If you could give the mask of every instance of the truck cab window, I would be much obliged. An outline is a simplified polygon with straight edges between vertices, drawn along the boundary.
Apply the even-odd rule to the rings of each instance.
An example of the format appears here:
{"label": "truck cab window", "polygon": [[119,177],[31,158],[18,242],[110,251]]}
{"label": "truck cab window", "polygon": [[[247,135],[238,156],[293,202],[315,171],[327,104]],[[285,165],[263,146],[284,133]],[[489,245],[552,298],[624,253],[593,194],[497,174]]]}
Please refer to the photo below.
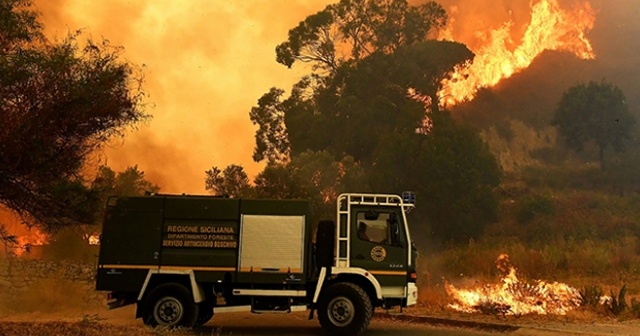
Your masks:
{"label": "truck cab window", "polygon": [[359,239],[377,244],[394,245],[400,245],[399,232],[399,227],[396,215],[394,212],[382,212],[376,213],[374,217],[370,212],[358,212],[357,217],[357,235]]}

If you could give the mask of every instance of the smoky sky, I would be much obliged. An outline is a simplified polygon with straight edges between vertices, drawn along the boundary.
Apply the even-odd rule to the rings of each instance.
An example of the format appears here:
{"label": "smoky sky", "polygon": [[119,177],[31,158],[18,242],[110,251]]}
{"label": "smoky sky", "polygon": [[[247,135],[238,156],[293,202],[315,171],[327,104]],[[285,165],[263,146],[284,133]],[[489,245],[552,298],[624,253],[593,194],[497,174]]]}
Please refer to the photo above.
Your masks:
{"label": "smoky sky", "polygon": [[[275,62],[274,46],[286,39],[288,30],[300,21],[334,1],[324,0],[185,1],[127,0],[36,0],[36,7],[41,12],[48,36],[61,38],[68,32],[80,29],[93,39],[106,39],[125,48],[123,58],[144,68],[146,90],[149,95],[146,111],[154,116],[151,121],[128,133],[125,138],[113,140],[99,157],[100,163],[106,163],[117,171],[136,164],[153,182],[161,186],[163,192],[204,193],[204,171],[214,165],[222,168],[231,163],[242,164],[250,175],[256,175],[263,166],[252,161],[255,128],[249,120],[248,113],[259,97],[273,86],[288,89],[303,74],[310,71],[308,67],[298,66],[291,70]],[[593,75],[619,81],[625,93],[637,86],[637,77],[640,25],[637,20],[640,0],[591,0],[592,7],[597,11],[596,26],[588,35],[593,43],[599,70],[593,70]],[[512,38],[516,44],[530,20],[530,0],[441,0],[452,19],[455,38],[473,49],[479,42],[478,31],[498,28],[506,21],[513,21]],[[561,6],[568,8],[584,1],[574,0],[560,0]],[[416,5],[424,1],[409,1]]]}
{"label": "smoky sky", "polygon": [[127,134],[124,139],[114,139],[99,158],[99,163],[106,163],[117,171],[136,164],[154,182],[161,186],[163,192],[185,193],[204,193],[204,171],[215,165],[222,168],[231,163],[242,164],[250,175],[256,175],[263,166],[252,161],[255,128],[251,123],[248,116],[251,107],[257,104],[258,98],[273,86],[288,89],[307,69],[301,67],[291,70],[275,62],[275,46],[287,39],[287,31],[308,15],[324,8],[326,1],[216,1],[94,0],[37,0],[36,7],[42,14],[48,36],[61,38],[68,32],[82,29],[84,37],[109,40],[111,44],[124,47],[123,58],[143,68],[145,76],[145,88],[148,94],[146,111],[154,116],[152,120]]}

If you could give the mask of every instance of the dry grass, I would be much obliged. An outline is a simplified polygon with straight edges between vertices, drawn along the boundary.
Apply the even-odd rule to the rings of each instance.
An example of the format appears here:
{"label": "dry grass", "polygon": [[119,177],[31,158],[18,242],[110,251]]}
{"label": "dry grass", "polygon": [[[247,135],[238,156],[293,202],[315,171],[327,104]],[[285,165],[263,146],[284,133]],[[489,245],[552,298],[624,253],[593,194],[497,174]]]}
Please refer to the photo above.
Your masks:
{"label": "dry grass", "polygon": [[150,331],[134,327],[114,326],[103,324],[78,322],[74,323],[64,322],[48,322],[40,323],[18,322],[4,322],[0,324],[0,335],[11,336],[47,336],[51,335],[62,336],[101,336],[105,335],[120,336],[138,336],[157,335]]}
{"label": "dry grass", "polygon": [[74,281],[63,279],[42,279],[36,281],[26,288],[19,291],[4,292],[0,292],[0,312],[10,314],[39,312],[46,313],[70,311],[81,311],[93,308],[102,307],[105,303],[95,299],[95,297],[92,283]]}
{"label": "dry grass", "polygon": [[154,329],[146,327],[120,326],[92,322],[85,320],[78,322],[41,322],[37,323],[23,322],[4,322],[0,323],[0,335],[7,336],[161,336],[168,335],[175,336],[188,335],[188,332],[180,330]]}

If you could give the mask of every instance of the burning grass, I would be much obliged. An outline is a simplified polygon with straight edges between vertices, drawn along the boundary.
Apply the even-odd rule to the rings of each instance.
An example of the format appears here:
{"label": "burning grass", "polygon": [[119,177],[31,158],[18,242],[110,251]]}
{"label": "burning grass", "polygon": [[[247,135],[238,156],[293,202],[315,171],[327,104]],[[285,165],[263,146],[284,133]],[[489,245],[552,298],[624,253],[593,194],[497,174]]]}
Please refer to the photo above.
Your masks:
{"label": "burning grass", "polygon": [[619,320],[640,318],[640,302],[636,291],[628,300],[627,293],[628,288],[637,288],[640,284],[632,280],[633,286],[622,285],[622,287],[599,285],[607,280],[602,278],[574,278],[566,283],[557,281],[529,280],[519,275],[506,254],[501,254],[495,264],[500,277],[497,282],[495,276],[470,276],[462,274],[457,278],[453,277],[450,281],[444,277],[436,281],[428,276],[422,279],[419,304],[415,312],[421,315],[437,316],[465,320],[486,320],[481,316],[493,316],[499,319],[506,319],[513,315],[521,321],[551,321],[585,323],[603,322],[613,318]]}
{"label": "burning grass", "polygon": [[575,288],[563,283],[542,281],[538,280],[533,283],[524,282],[517,277],[516,267],[512,266],[507,254],[501,254],[496,262],[497,267],[503,275],[499,284],[489,284],[469,289],[460,289],[450,284],[445,284],[446,293],[454,300],[447,307],[458,311],[470,313],[477,312],[495,315],[521,315],[534,314],[545,315],[549,314],[558,315],[564,315],[568,312],[580,306],[582,302],[580,292]]}

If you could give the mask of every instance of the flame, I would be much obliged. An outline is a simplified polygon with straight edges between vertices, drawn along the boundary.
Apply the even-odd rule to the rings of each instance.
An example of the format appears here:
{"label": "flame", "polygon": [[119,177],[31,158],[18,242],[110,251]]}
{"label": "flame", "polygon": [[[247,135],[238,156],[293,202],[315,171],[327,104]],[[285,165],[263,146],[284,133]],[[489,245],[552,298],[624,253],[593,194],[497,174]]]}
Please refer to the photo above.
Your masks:
{"label": "flame", "polygon": [[449,304],[449,308],[462,312],[469,313],[477,312],[507,315],[519,315],[534,314],[545,315],[549,314],[558,315],[564,315],[581,304],[581,297],[578,290],[566,284],[555,282],[551,283],[539,280],[532,284],[521,282],[516,275],[516,270],[510,263],[508,255],[502,253],[495,262],[504,275],[500,284],[488,285],[473,289],[459,289],[449,283],[444,286],[448,295],[452,297],[454,303]]}
{"label": "flame", "polygon": [[98,234],[93,234],[88,237],[88,241],[89,245],[100,245],[100,235]]}
{"label": "flame", "polygon": [[[531,6],[531,19],[521,40],[519,45],[512,50],[509,46],[513,44],[512,33],[513,21],[507,21],[498,28],[487,32],[478,32],[475,37],[481,41],[481,46],[469,47],[477,54],[469,69],[456,71],[452,79],[443,82],[444,89],[439,93],[441,104],[445,106],[472,99],[479,88],[494,85],[500,81],[529,66],[535,57],[546,50],[554,50],[570,52],[582,59],[595,59],[595,53],[585,33],[593,28],[595,21],[595,12],[588,1],[577,6],[571,11],[565,11],[559,5],[557,0],[541,0]],[[450,23],[440,36],[441,39],[453,40],[456,34],[451,30],[456,18],[452,18]],[[454,6],[451,11],[454,15],[458,10]]]}
{"label": "flame", "polygon": [[31,247],[36,246],[41,246],[47,244],[48,240],[48,236],[44,233],[36,228],[31,228],[27,234],[18,236],[16,239],[17,243],[13,251],[16,256],[20,256],[27,252]]}

